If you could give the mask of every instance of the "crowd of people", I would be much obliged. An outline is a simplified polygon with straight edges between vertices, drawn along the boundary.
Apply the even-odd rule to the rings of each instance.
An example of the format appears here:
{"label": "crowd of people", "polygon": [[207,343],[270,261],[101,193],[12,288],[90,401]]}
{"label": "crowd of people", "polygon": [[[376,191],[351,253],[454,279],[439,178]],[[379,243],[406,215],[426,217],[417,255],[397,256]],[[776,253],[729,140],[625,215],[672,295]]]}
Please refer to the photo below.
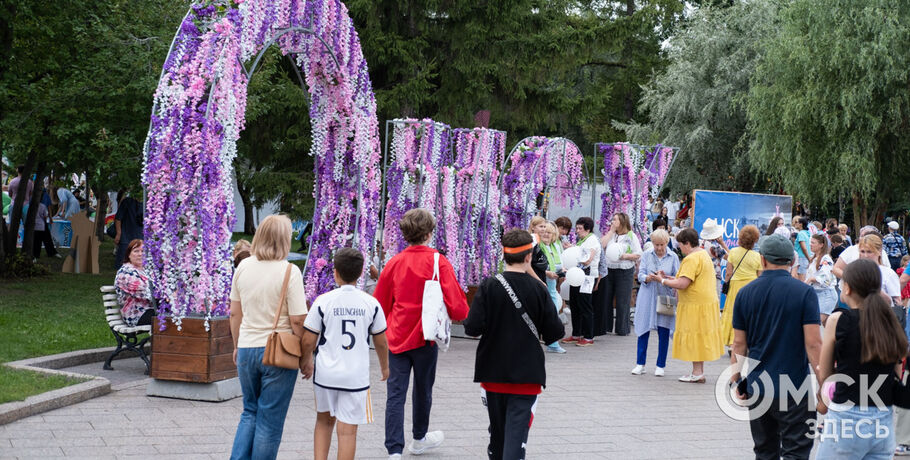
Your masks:
{"label": "crowd of people", "polygon": [[[32,255],[35,260],[40,257],[42,245],[48,257],[62,258],[50,231],[55,221],[64,221],[81,212],[85,212],[87,217],[94,213],[99,200],[83,196],[84,184],[71,188],[45,180],[44,187],[40,187],[41,195],[35,215]],[[115,212],[113,222],[106,232],[116,242],[114,267],[119,269],[128,257],[128,245],[135,239],[143,239],[143,211],[142,204],[128,193],[124,188],[116,193],[116,199],[109,203],[106,215]],[[24,175],[25,167],[21,165],[17,167],[17,175],[2,185],[2,213],[4,221],[9,222],[12,205],[20,191],[20,185],[24,180],[26,184],[23,196],[22,219],[26,217],[30,207],[33,193],[36,189],[33,178],[26,179]]]}
{"label": "crowd of people", "polygon": [[[858,381],[883,375],[900,375],[907,347],[906,312],[910,274],[903,272],[910,257],[896,225],[890,223],[887,237],[871,226],[861,228],[855,246],[845,228],[830,220],[825,225],[797,216],[789,224],[775,217],[764,232],[752,225],[741,228],[737,246],[728,248],[715,222],[707,222],[700,233],[690,227],[666,229],[666,206],[654,216],[652,233],[638,237],[625,213],[612,215],[606,234],[597,236],[593,218],[532,218],[528,229],[511,229],[502,234],[503,272],[483,280],[469,306],[447,258],[429,246],[436,225],[432,214],[420,208],[409,211],[398,223],[409,246],[372,275],[372,296],[355,287],[365,267],[359,251],[338,249],[333,260],[338,288],[313,300],[307,309],[299,268],[285,261],[292,241],[290,221],[280,214],[264,219],[251,245],[243,240],[234,248],[235,271],[231,295],[232,330],[244,404],[231,458],[274,457],[280,442],[283,423],[298,371],[314,381],[317,415],[313,456],[326,459],[334,430],[337,434],[339,458],[354,458],[357,425],[372,421],[367,343],[374,344],[387,390],[384,444],[391,459],[400,458],[405,449],[417,455],[442,444],[444,432],[429,429],[438,353],[437,344],[424,338],[421,318],[425,281],[438,279],[447,313],[452,320],[463,320],[466,335],[479,336],[474,378],[481,387],[490,422],[490,458],[523,458],[538,396],[546,382],[544,353],[566,354],[565,345],[592,346],[597,336],[636,334],[638,347],[632,375],[645,374],[651,330],[659,337],[654,375],[663,377],[672,346],[672,358],[691,363],[691,371],[677,380],[684,383],[706,383],[704,362],[717,360],[728,350],[734,367],[746,356],[758,364],[746,374],[734,373],[731,390],[755,412],[751,425],[757,458],[806,457],[813,444],[814,403],[782,396],[781,378],[791,379],[797,389],[806,378],[819,379],[818,411],[827,414],[816,430],[834,430],[865,419],[890,427],[890,437],[866,443],[822,435],[822,452],[846,449],[853,453],[905,453],[910,442],[910,414],[893,404],[898,388],[890,382],[879,395],[885,406],[862,405]],[[147,324],[151,318],[149,279],[142,271],[141,239],[129,242],[116,284],[129,324]],[[304,351],[297,370],[262,365],[265,340],[274,330],[299,336]],[[404,411],[409,385],[412,391],[411,443],[405,443]],[[566,288],[568,270],[578,268],[585,279]],[[850,376],[853,383],[824,384],[832,374]],[[895,260],[900,274],[890,267]]]}

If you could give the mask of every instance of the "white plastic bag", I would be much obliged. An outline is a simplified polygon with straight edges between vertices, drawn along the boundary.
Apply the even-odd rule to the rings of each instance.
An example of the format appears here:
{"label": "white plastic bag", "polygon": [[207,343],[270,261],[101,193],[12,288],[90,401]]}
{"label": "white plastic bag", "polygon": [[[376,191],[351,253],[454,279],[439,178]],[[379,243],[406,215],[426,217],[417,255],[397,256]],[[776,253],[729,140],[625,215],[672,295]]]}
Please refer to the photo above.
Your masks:
{"label": "white plastic bag", "polygon": [[446,351],[449,345],[451,336],[451,322],[446,309],[439,279],[439,253],[434,253],[434,270],[433,279],[425,281],[422,303],[422,326],[425,339],[435,341],[442,351]]}

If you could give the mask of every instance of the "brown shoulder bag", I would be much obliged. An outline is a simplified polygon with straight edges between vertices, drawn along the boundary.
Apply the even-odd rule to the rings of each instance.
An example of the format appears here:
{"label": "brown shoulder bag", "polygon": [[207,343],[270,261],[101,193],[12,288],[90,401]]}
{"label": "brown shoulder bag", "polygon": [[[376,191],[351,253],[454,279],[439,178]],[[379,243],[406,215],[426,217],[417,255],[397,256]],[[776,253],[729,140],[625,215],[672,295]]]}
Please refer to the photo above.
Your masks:
{"label": "brown shoulder bag", "polygon": [[281,294],[275,316],[272,333],[269,335],[261,364],[270,366],[279,367],[287,369],[298,369],[302,352],[300,338],[291,333],[281,332],[277,332],[277,328],[282,308],[286,300],[288,285],[292,265],[288,264],[284,278]]}

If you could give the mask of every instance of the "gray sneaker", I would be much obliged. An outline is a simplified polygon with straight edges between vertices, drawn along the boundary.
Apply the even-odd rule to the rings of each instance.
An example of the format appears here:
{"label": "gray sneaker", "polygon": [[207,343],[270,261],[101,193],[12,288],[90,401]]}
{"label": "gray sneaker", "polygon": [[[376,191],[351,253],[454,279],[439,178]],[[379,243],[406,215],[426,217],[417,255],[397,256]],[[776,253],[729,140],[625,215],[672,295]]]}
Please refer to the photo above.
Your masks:
{"label": "gray sneaker", "polygon": [[415,455],[419,455],[430,449],[437,447],[443,443],[444,435],[442,431],[434,431],[432,432],[428,432],[422,440],[413,440],[408,448],[410,452]]}

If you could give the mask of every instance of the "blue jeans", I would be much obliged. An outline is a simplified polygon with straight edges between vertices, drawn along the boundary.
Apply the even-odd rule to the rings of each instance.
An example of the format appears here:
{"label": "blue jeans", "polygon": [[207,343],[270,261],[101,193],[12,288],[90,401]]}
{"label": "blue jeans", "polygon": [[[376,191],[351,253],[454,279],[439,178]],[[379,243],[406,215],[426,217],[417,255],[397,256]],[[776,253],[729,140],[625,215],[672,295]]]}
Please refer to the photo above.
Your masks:
{"label": "blue jeans", "polygon": [[[824,429],[817,455],[818,459],[892,459],[896,446],[892,408],[880,409],[874,407],[862,408],[858,406],[840,411],[831,408],[825,417]],[[887,433],[883,432],[884,428],[877,429],[877,427],[887,427]]]}
{"label": "blue jeans", "polygon": [[389,352],[389,363],[390,373],[387,383],[387,404],[385,418],[385,446],[390,455],[403,452],[404,444],[404,409],[411,371],[414,370],[414,386],[412,392],[412,407],[413,439],[417,440],[425,437],[428,430],[432,398],[432,391],[435,379],[438,349],[431,341],[424,346],[400,353]]}
{"label": "blue jeans", "polygon": [[232,448],[231,459],[272,459],[276,458],[290,401],[295,387],[298,370],[262,365],[262,359],[265,347],[239,348],[237,360],[238,375],[243,395],[243,409]]}
{"label": "blue jeans", "polygon": [[[663,369],[666,365],[666,360],[668,352],[669,340],[669,328],[659,327],[657,329],[659,342],[658,343],[658,353],[656,366]],[[637,359],[637,364],[644,366],[646,363],[647,350],[650,331],[638,336]]]}

